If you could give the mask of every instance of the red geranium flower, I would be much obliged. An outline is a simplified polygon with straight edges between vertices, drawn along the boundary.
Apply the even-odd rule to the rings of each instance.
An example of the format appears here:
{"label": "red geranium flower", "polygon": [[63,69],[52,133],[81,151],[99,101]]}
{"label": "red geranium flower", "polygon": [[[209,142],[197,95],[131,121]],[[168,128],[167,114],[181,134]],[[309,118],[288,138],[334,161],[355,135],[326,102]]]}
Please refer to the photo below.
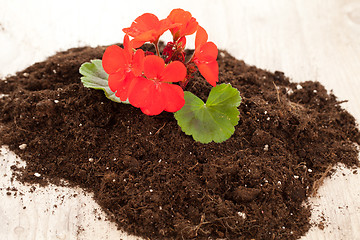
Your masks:
{"label": "red geranium flower", "polygon": [[208,36],[205,30],[199,25],[196,35],[195,42],[195,46],[194,61],[203,77],[213,86],[216,86],[216,82],[218,81],[218,73],[219,73],[217,60],[218,51],[217,46],[212,42],[207,42]]}
{"label": "red geranium flower", "polygon": [[184,36],[193,34],[197,30],[198,24],[198,23],[194,17],[192,17],[191,13],[182,9],[173,9],[167,18],[170,22],[174,24],[178,24],[178,26],[170,28],[171,34],[172,32],[174,42],[176,42],[179,38],[184,37]]}
{"label": "red geranium flower", "polygon": [[123,31],[130,36],[133,37],[132,42],[134,48],[138,48],[148,41],[156,44],[160,36],[172,26],[168,19],[160,20],[153,14],[149,13],[145,13],[134,20],[134,21],[129,28],[124,28]]}
{"label": "red geranium flower", "polygon": [[142,75],[144,63],[144,54],[143,50],[139,49],[134,54],[128,35],[125,35],[124,40],[124,49],[116,45],[113,45],[107,48],[103,56],[102,60],[102,64],[104,69],[109,75],[108,80],[108,84],[110,88],[121,101],[127,100],[130,92],[131,92],[133,79],[137,77]]}
{"label": "red geranium flower", "polygon": [[129,101],[133,106],[138,107],[142,110],[142,112],[148,115],[159,115],[162,111],[175,112],[181,109],[185,103],[184,97],[184,93],[181,87],[171,83],[183,81],[185,79],[187,70],[183,63],[178,61],[174,61],[165,66],[165,62],[162,58],[155,55],[151,55],[144,58],[144,75],[147,77],[136,77],[133,90],[129,96]]}

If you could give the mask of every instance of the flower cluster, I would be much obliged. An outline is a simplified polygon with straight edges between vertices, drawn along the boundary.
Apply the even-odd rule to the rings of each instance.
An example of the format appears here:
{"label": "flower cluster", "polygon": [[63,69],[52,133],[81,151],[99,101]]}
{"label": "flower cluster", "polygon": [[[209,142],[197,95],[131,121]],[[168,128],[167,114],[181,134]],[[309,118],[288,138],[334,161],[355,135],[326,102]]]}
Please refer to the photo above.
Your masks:
{"label": "flower cluster", "polygon": [[[214,142],[219,143],[228,139],[235,131],[235,127],[238,123],[240,113],[238,109],[241,102],[240,92],[229,84],[223,84],[215,85],[218,81],[219,69],[217,61],[218,50],[216,45],[208,40],[208,34],[190,13],[181,9],[174,9],[165,19],[159,20],[154,14],[146,13],[136,18],[129,28],[123,28],[125,34],[122,47],[114,45],[107,48],[101,60],[95,59],[81,65],[79,71],[82,75],[81,80],[85,87],[102,90],[107,98],[116,102],[129,103],[148,115],[157,115],[164,111],[174,112],[174,117],[184,133],[192,136],[194,140],[204,143]],[[205,102],[189,91],[183,91],[197,70],[212,87]],[[165,31],[170,31],[173,39],[160,50],[159,46],[159,39]],[[195,51],[185,51],[187,36],[195,34]],[[155,46],[153,51],[144,51],[142,45],[148,42]]]}
{"label": "flower cluster", "polygon": [[[121,101],[128,100],[130,104],[141,109],[144,114],[151,115],[159,115],[162,111],[175,112],[181,109],[185,105],[184,94],[184,89],[188,82],[192,77],[197,68],[202,75],[212,86],[216,86],[218,79],[218,65],[216,60],[218,53],[217,47],[213,42],[209,42],[207,33],[190,13],[181,9],[173,9],[166,19],[160,20],[153,14],[146,13],[136,18],[129,28],[123,28],[125,35],[122,48],[116,45],[109,46],[103,55],[102,64],[105,71],[109,75],[108,80],[108,84],[110,88]],[[187,59],[185,51],[186,41],[186,36],[194,34],[196,32],[195,41],[195,50],[192,56]],[[172,33],[173,41],[167,44],[161,53],[158,45],[160,36],[168,30]],[[145,52],[140,48],[145,42],[149,42],[155,45],[155,53],[149,52]]]}

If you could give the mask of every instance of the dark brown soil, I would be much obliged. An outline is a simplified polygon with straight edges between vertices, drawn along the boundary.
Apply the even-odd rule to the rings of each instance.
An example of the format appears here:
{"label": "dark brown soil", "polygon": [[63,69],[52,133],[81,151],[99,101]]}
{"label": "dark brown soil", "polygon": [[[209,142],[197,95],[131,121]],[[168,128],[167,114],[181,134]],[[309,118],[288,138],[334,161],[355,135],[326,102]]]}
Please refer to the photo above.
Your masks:
{"label": "dark brown soil", "polygon": [[[360,136],[353,117],[341,107],[335,96],[328,93],[320,83],[310,81],[299,84],[290,82],[281,72],[271,73],[246,64],[224,52],[219,53],[220,82],[226,82],[239,89],[243,100],[240,107],[240,120],[234,135],[224,143],[199,144],[182,132],[171,113],[150,117],[130,105],[114,103],[105,98],[103,92],[84,88],[81,83],[78,69],[83,62],[102,57],[105,47],[83,47],[61,52],[43,62],[35,64],[0,83],[0,93],[9,95],[0,99],[0,144],[6,144],[27,162],[27,167],[21,171],[21,180],[31,182],[40,180],[33,173],[39,173],[53,183],[61,178],[93,192],[97,201],[119,227],[131,233],[153,239],[204,239],[213,238],[242,239],[297,239],[309,229],[310,210],[301,203],[316,190],[317,184],[334,164],[340,162],[350,166],[358,165],[356,143],[360,141]],[[200,76],[196,76],[186,89],[205,99],[211,87]]]}

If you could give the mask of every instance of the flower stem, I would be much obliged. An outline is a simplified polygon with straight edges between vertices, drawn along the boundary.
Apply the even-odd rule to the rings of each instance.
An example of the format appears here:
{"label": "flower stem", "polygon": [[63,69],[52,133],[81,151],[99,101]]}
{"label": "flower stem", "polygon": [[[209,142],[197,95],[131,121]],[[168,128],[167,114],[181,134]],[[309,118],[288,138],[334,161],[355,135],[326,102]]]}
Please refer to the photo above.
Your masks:
{"label": "flower stem", "polygon": [[192,55],[191,54],[191,58],[184,64],[189,64],[194,61],[195,54],[195,50]]}
{"label": "flower stem", "polygon": [[189,79],[186,79],[180,82],[179,83],[180,87],[184,90],[185,90],[185,88],[189,81]]}
{"label": "flower stem", "polygon": [[156,55],[160,57],[160,53],[158,43],[160,42],[157,40],[153,42],[154,46],[155,46],[156,54]]}

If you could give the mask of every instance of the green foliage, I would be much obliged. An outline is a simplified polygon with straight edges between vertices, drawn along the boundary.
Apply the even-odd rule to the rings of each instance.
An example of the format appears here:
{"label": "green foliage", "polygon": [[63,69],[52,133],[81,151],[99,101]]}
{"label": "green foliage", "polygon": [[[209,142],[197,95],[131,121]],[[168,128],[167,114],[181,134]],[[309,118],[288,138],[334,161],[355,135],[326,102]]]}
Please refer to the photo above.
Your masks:
{"label": "green foliage", "polygon": [[229,84],[222,84],[212,88],[206,103],[205,103],[199,98],[190,92],[186,91],[185,94],[185,104],[183,108],[175,113],[175,117],[182,130],[188,135],[192,135],[195,140],[204,143],[208,143],[212,141],[219,143],[224,141],[231,137],[235,130],[234,126],[237,125],[239,118],[239,112],[237,108],[241,102],[240,92]]}
{"label": "green foliage", "polygon": [[91,62],[87,62],[81,65],[80,69],[79,70],[80,74],[82,74],[81,80],[84,86],[90,88],[101,90],[103,90],[107,98],[115,102],[124,103],[128,103],[128,101],[122,102],[119,98],[115,96],[115,93],[111,91],[108,85],[108,75],[104,70],[102,66],[102,60],[96,59],[95,60],[91,60]]}

